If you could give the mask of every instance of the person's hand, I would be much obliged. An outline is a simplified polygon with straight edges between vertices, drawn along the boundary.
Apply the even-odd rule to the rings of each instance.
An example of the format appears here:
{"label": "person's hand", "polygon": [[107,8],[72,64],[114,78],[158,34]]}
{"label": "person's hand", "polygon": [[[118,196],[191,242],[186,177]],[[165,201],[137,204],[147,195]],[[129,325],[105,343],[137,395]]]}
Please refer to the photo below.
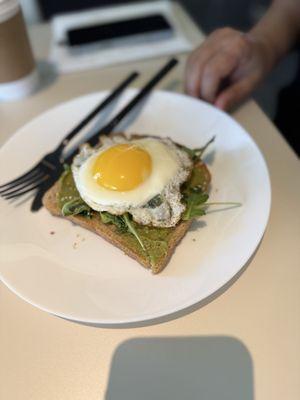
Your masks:
{"label": "person's hand", "polygon": [[214,104],[221,109],[228,110],[242,101],[252,92],[269,71],[273,64],[272,60],[271,49],[268,43],[253,35],[240,32],[230,28],[224,28],[217,30],[210,35],[203,44],[194,51],[189,57],[186,68],[185,81],[185,88],[187,93],[192,96],[201,98],[209,102]]}

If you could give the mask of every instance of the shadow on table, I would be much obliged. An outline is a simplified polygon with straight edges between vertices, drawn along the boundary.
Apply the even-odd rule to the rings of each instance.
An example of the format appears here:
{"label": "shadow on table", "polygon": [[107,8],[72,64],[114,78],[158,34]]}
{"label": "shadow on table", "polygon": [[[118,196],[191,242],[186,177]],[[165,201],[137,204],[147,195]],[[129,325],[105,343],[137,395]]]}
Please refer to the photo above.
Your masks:
{"label": "shadow on table", "polygon": [[251,357],[246,347],[237,339],[224,336],[205,336],[203,337],[175,337],[137,338],[126,341],[117,348],[113,356],[108,385],[106,392],[105,400],[203,400],[254,400],[253,377],[253,366]]}
{"label": "shadow on table", "polygon": [[58,78],[58,73],[55,67],[52,63],[49,62],[44,60],[37,60],[37,68],[39,76],[39,84],[37,90],[37,91],[41,91],[47,88],[53,84],[55,83]]}

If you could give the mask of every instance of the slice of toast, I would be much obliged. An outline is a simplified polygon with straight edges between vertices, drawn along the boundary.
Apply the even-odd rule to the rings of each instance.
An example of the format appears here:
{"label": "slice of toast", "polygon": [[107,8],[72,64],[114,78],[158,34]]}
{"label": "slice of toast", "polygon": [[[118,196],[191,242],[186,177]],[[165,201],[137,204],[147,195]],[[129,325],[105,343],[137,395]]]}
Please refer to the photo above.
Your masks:
{"label": "slice of toast", "polygon": [[[110,224],[105,224],[101,221],[100,217],[95,214],[91,219],[79,215],[69,216],[63,216],[58,205],[58,196],[60,188],[60,181],[57,181],[45,194],[43,198],[43,204],[45,207],[52,215],[65,218],[80,226],[89,230],[97,234],[107,241],[121,249],[126,254],[134,259],[144,267],[150,269],[155,274],[161,272],[167,264],[176,247],[184,236],[191,225],[192,221],[181,221],[173,228],[169,228],[171,232],[168,238],[168,248],[165,254],[154,263],[151,264],[148,256],[137,246],[132,245],[132,241],[136,241],[131,234],[123,234],[119,233],[114,225]],[[207,187],[203,189],[207,189],[210,182],[210,174],[205,164],[200,162],[196,167],[204,169],[207,179]]]}

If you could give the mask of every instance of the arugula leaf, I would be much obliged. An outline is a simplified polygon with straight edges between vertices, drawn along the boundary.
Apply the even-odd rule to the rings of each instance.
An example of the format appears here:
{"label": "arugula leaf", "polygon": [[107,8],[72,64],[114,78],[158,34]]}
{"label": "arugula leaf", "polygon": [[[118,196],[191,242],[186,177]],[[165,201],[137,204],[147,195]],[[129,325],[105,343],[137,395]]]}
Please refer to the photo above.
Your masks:
{"label": "arugula leaf", "polygon": [[186,209],[183,214],[182,217],[183,220],[189,220],[206,214],[206,209],[211,206],[221,206],[223,205],[231,207],[238,207],[242,205],[241,203],[237,202],[207,202],[209,195],[206,193],[202,192],[201,187],[193,187],[186,191],[184,195],[183,199],[186,205]]}
{"label": "arugula leaf", "polygon": [[115,225],[120,233],[126,233],[128,229],[123,217],[123,216],[114,215],[109,213],[110,212],[100,212],[100,216],[101,220],[104,224],[111,224]]}
{"label": "arugula leaf", "polygon": [[[159,239],[152,239],[146,235],[141,234],[140,231],[148,229],[144,227],[141,227],[132,220],[129,213],[126,213],[120,216],[113,215],[108,212],[100,212],[101,220],[104,223],[110,224],[114,224],[117,228],[120,233],[125,233],[127,232],[134,236],[144,252],[150,260],[151,265],[154,265],[157,260],[164,254],[167,252],[168,246],[167,242],[163,240]],[[155,248],[155,252],[151,250]]]}
{"label": "arugula leaf", "polygon": [[205,215],[205,211],[206,203],[209,197],[208,193],[203,193],[200,187],[193,187],[188,190],[184,195],[184,201],[186,204],[186,209],[182,215],[182,219],[186,221],[191,219],[197,217]]}
{"label": "arugula leaf", "polygon": [[65,203],[62,207],[62,212],[63,216],[75,215],[82,214],[88,217],[91,217],[91,208],[79,197],[77,197]]}
{"label": "arugula leaf", "polygon": [[144,244],[141,238],[135,228],[132,222],[129,217],[129,214],[127,213],[126,212],[123,216],[125,222],[127,226],[128,231],[133,235],[134,235],[144,251],[146,252],[146,249]]}
{"label": "arugula leaf", "polygon": [[115,225],[120,233],[124,233],[129,232],[135,237],[144,251],[146,251],[146,249],[141,239],[141,238],[135,228],[133,222],[130,220],[128,212],[119,216],[110,214],[109,212],[100,212],[101,219],[103,223],[108,224],[110,223]]}
{"label": "arugula leaf", "polygon": [[242,206],[242,203],[238,202],[210,202],[205,204],[206,207],[215,206],[224,206],[222,205],[233,207],[238,207]]}
{"label": "arugula leaf", "polygon": [[213,136],[205,145],[198,149],[195,149],[196,153],[198,159],[201,159],[203,154],[209,146],[209,145],[213,143],[215,139],[215,136]]}
{"label": "arugula leaf", "polygon": [[197,149],[192,149],[187,147],[183,145],[180,145],[180,148],[185,151],[192,160],[193,160],[196,155],[195,150]]}
{"label": "arugula leaf", "polygon": [[200,148],[191,149],[183,145],[181,145],[181,149],[182,149],[187,152],[187,153],[191,159],[195,162],[201,159],[201,158],[203,154],[211,143],[213,143],[215,139],[215,136],[214,136],[203,146]]}

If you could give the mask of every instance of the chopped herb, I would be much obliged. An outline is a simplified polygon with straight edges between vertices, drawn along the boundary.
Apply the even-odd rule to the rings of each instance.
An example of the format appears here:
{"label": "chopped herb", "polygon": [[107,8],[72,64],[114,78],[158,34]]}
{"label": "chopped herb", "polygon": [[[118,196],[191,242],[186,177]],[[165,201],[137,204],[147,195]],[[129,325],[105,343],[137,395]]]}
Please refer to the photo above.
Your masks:
{"label": "chopped herb", "polygon": [[150,208],[154,208],[158,207],[162,204],[163,200],[161,195],[157,195],[151,199],[146,205],[145,207]]}

